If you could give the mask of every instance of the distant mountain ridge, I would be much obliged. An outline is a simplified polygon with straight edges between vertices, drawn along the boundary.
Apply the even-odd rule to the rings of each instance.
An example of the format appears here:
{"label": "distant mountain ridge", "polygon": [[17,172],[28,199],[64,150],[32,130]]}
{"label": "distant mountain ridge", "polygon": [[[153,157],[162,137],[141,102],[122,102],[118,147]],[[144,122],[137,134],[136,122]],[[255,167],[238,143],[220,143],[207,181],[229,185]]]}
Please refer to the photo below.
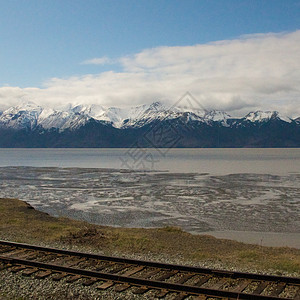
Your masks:
{"label": "distant mountain ridge", "polygon": [[[152,128],[159,126],[161,131],[169,128],[169,135],[176,134],[182,138],[177,141],[176,147],[300,147],[299,131],[300,125],[300,117],[293,119],[282,115],[276,111],[260,111],[250,112],[242,118],[236,118],[223,111],[176,107],[167,108],[160,102],[155,102],[149,105],[142,105],[130,108],[105,107],[98,105],[73,105],[69,104],[59,109],[44,108],[32,102],[27,102],[0,112],[0,147],[129,147],[139,139],[142,147],[168,147],[161,141],[157,145],[146,139],[141,138]],[[172,138],[169,136],[164,136],[164,140]]]}
{"label": "distant mountain ridge", "polygon": [[186,115],[190,121],[198,121],[208,124],[212,122],[220,122],[223,126],[228,126],[227,120],[233,119],[243,121],[256,122],[260,123],[276,118],[289,123],[294,121],[298,123],[300,117],[294,120],[275,111],[261,111],[251,112],[242,118],[234,118],[225,112],[213,110],[209,111],[178,108],[180,107],[166,108],[161,102],[155,102],[149,105],[142,105],[128,109],[115,107],[105,108],[99,105],[66,105],[62,110],[54,109],[44,108],[32,102],[29,102],[10,108],[0,113],[0,128],[25,129],[33,130],[39,126],[45,129],[57,128],[61,131],[68,129],[74,130],[79,128],[87,123],[90,119],[107,124],[111,124],[113,127],[122,129],[132,127],[141,127],[154,121],[154,120],[175,119]]}

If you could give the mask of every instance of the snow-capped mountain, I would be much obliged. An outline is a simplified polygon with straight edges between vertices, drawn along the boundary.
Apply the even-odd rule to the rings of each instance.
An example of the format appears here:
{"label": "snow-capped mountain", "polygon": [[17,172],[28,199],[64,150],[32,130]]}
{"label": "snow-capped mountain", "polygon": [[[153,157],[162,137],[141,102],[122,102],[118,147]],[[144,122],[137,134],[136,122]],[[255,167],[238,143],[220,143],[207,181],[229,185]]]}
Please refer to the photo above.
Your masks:
{"label": "snow-capped mountain", "polygon": [[66,129],[71,129],[73,130],[78,128],[86,124],[90,118],[90,117],[84,114],[67,112],[63,111],[58,111],[51,109],[43,109],[41,113],[38,117],[37,124],[41,126],[42,128],[47,129],[55,128],[60,130],[61,131],[65,130]]}
{"label": "snow-capped mountain", "polygon": [[29,102],[10,108],[4,111],[0,116],[0,127],[5,128],[10,128],[18,130],[22,129],[33,130],[39,127],[46,129],[56,128],[62,131],[66,129],[76,129],[85,124],[91,118],[87,115],[78,113],[74,113],[66,111],[58,111],[48,108],[43,108],[39,106],[32,102]]}
{"label": "snow-capped mountain", "polygon": [[132,128],[140,128],[155,121],[172,120],[181,119],[185,122],[198,122],[208,124],[206,125],[218,124],[225,127],[231,126],[232,122],[228,122],[233,119],[238,120],[240,126],[243,122],[258,123],[266,122],[270,120],[279,120],[290,123],[295,122],[299,123],[299,117],[296,122],[290,118],[283,116],[275,111],[262,111],[250,112],[243,118],[234,118],[225,112],[213,110],[209,111],[177,107],[167,108],[160,102],[155,102],[149,105],[142,105],[130,108],[122,108],[112,107],[108,108],[98,105],[73,105],[69,104],[59,109],[44,108],[32,102],[27,102],[8,109],[0,113],[0,128],[10,128],[18,130],[23,129],[32,130],[39,128],[48,130],[52,128],[58,129],[61,132],[67,129],[71,130],[75,130],[85,125],[92,120],[121,129]]}
{"label": "snow-capped mountain", "polygon": [[[123,148],[130,147],[136,147],[137,143],[141,147],[153,147],[157,148],[180,147],[198,148],[231,147],[300,147],[300,118],[294,119],[286,117],[275,111],[257,111],[248,113],[245,117],[239,118],[233,117],[222,111],[175,107],[167,108],[160,102],[129,108],[106,107],[95,105],[70,104],[55,109],[43,107],[31,102],[27,102],[7,109],[0,114],[0,147],[96,147],[102,148],[119,147]],[[156,124],[160,124],[159,130],[152,130]]]}
{"label": "snow-capped mountain", "polygon": [[135,107],[129,108],[119,108],[115,107],[105,108],[99,105],[78,105],[69,108],[69,113],[78,113],[83,114],[98,121],[103,121],[109,123],[113,126],[117,128],[122,128],[126,122],[126,127],[130,123],[134,124],[134,120],[139,120],[139,116],[143,116],[148,109],[148,105],[143,105]]}
{"label": "snow-capped mountain", "polygon": [[206,120],[208,120],[214,122],[218,122],[222,124],[224,126],[229,126],[227,122],[228,119],[232,119],[232,117],[227,113],[223,111],[219,111],[214,110],[206,112],[203,118]]}
{"label": "snow-capped mountain", "polygon": [[258,111],[254,112],[250,112],[250,113],[246,115],[244,119],[249,121],[252,122],[262,122],[267,121],[273,119],[273,120],[276,119],[284,121],[289,123],[293,121],[291,118],[284,116],[282,116],[279,112],[275,111]]}
{"label": "snow-capped mountain", "polygon": [[22,128],[30,129],[34,129],[38,124],[38,118],[41,113],[43,110],[43,108],[31,102],[27,102],[29,103],[22,104],[15,107],[12,107],[8,109],[3,112],[2,113],[0,117],[0,126],[2,127],[18,129],[24,129]]}
{"label": "snow-capped mountain", "polygon": [[121,128],[130,128],[128,127],[138,128],[146,125],[151,123],[155,121],[159,121],[173,119],[180,117],[180,113],[175,110],[169,109],[165,107],[162,103],[158,102],[155,102],[150,105],[145,105],[135,108],[131,109],[137,113],[133,114],[129,114],[125,120],[124,118]]}

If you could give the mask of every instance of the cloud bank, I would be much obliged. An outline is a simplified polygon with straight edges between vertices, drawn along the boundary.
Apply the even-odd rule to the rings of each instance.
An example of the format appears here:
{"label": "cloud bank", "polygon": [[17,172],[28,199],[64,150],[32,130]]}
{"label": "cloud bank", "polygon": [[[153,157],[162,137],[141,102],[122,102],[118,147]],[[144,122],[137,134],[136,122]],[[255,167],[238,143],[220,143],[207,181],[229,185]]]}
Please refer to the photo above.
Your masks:
{"label": "cloud bank", "polygon": [[[147,49],[133,55],[122,57],[114,61],[122,70],[117,72],[113,70],[95,75],[87,75],[79,77],[61,78],[53,78],[44,83],[42,88],[0,87],[0,107],[17,104],[22,100],[30,100],[40,104],[54,107],[61,104],[72,103],[100,104],[104,106],[118,106],[122,107],[148,103],[159,100],[167,101],[171,104],[179,99],[188,90],[205,107],[209,109],[220,109],[236,115],[240,115],[251,110],[277,110],[290,116],[300,116],[300,30],[290,33],[246,35],[233,40],[227,40],[190,46],[162,47]],[[82,62],[86,64],[104,65],[113,63],[109,57],[100,57]]]}

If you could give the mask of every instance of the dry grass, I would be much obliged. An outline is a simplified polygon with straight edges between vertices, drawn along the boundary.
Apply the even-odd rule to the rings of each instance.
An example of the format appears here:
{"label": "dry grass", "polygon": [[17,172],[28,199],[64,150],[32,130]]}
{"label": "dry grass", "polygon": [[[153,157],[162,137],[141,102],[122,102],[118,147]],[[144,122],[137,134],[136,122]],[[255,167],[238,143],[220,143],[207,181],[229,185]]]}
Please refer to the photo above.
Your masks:
{"label": "dry grass", "polygon": [[173,258],[180,257],[183,261],[196,262],[218,262],[222,265],[240,269],[251,269],[261,271],[273,269],[280,273],[288,272],[300,275],[300,250],[286,247],[263,247],[256,245],[249,245],[229,240],[217,239],[211,236],[189,234],[176,227],[169,227],[154,229],[142,229],[116,228],[92,225],[85,222],[77,221],[64,218],[55,218],[33,209],[26,203],[16,199],[0,199],[0,237],[21,242],[43,242],[47,243],[58,242],[70,246],[76,245],[81,247],[100,250],[107,254],[117,252],[126,255],[149,254],[153,257],[162,255]]}

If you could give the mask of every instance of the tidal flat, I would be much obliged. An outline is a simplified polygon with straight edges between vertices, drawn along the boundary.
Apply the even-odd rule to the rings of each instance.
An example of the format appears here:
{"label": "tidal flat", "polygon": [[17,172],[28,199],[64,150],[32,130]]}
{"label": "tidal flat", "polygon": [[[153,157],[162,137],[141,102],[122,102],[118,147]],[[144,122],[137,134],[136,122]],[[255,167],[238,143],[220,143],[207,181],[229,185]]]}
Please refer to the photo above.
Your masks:
{"label": "tidal flat", "polygon": [[[259,174],[246,173],[215,176],[205,173],[184,173],[158,172],[152,171],[146,172],[115,169],[81,168],[29,167],[1,167],[0,172],[0,198],[16,198],[26,201],[35,208],[54,216],[63,216],[100,225],[139,228],[148,228],[170,226],[177,226],[188,232],[195,233],[230,233],[232,238],[232,233],[253,233],[257,235],[251,242],[258,244],[262,243],[262,237],[269,233],[273,235],[278,242],[278,246],[290,246],[300,248],[300,241],[295,240],[295,236],[300,233],[300,173],[292,173],[281,175]],[[284,235],[285,240],[280,239]],[[266,237],[263,243],[267,243]]]}

